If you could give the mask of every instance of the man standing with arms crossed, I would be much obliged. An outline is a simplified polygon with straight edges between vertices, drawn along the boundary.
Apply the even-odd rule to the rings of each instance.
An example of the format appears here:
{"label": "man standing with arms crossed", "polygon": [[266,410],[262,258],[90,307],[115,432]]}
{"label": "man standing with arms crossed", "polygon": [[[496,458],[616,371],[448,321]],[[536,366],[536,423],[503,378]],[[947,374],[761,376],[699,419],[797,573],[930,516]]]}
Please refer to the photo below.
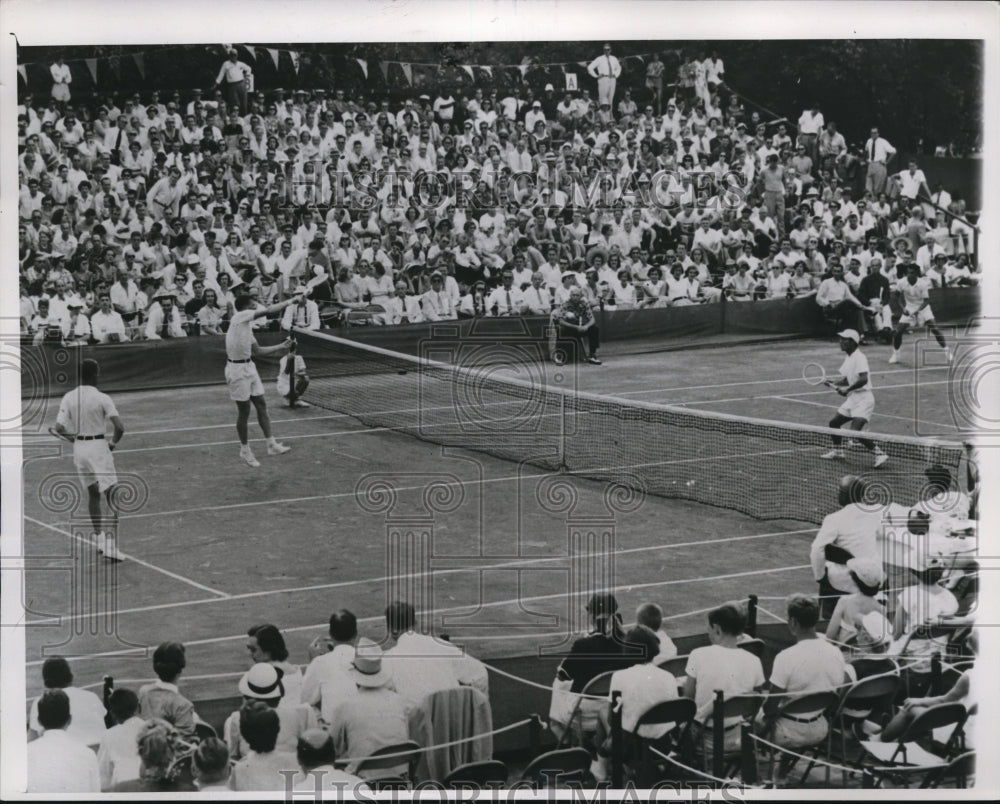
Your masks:
{"label": "man standing with arms crossed", "polygon": [[611,54],[611,45],[606,43],[603,48],[603,54],[594,59],[587,68],[590,75],[598,80],[598,101],[600,105],[608,104],[612,109],[617,79],[621,73],[621,66],[619,60]]}
{"label": "man standing with arms crossed", "polygon": [[[87,359],[80,364],[80,386],[62,396],[54,431],[74,441],[74,462],[88,495],[88,505],[98,551],[112,561],[123,561],[125,557],[117,548],[114,527],[109,536],[103,527],[101,499],[102,494],[106,497],[112,522],[116,526],[116,513],[113,501],[113,489],[118,481],[114,461],[111,453],[124,434],[124,428],[115,405],[109,396],[99,391],[96,386],[100,371],[97,360]],[[115,430],[109,442],[106,437],[109,422]]]}
{"label": "man standing with arms crossed", "polygon": [[240,458],[252,468],[259,468],[260,464],[253,454],[248,443],[248,426],[251,404],[256,408],[258,421],[267,442],[267,455],[277,455],[287,453],[291,448],[279,443],[272,435],[263,386],[252,357],[288,353],[291,340],[269,347],[259,347],[251,329],[254,320],[270,315],[276,315],[299,300],[297,294],[268,308],[253,309],[253,301],[249,295],[239,295],[234,302],[235,311],[226,336],[227,363],[225,373],[231,399],[236,403],[238,414],[236,426],[241,445]]}

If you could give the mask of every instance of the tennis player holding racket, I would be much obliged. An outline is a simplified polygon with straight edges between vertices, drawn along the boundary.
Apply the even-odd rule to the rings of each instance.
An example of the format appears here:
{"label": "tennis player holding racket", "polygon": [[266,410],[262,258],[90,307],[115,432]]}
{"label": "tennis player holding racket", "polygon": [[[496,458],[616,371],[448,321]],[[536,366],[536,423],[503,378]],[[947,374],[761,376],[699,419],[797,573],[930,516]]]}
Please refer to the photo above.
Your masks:
{"label": "tennis player holding racket", "polygon": [[[874,410],[874,396],[872,390],[868,360],[859,348],[860,336],[855,329],[846,329],[838,333],[841,350],[847,355],[839,369],[840,379],[825,383],[838,392],[845,400],[829,423],[829,427],[839,429],[848,424],[851,430],[861,431],[868,425]],[[878,468],[887,462],[890,457],[869,439],[859,439],[859,443],[874,454],[874,467]],[[832,436],[833,448],[822,455],[822,459],[843,459],[847,456],[842,446],[843,438],[838,435]]]}
{"label": "tennis player holding racket", "polygon": [[[105,495],[113,524],[117,517],[113,502],[113,488],[118,481],[112,452],[124,434],[124,427],[112,398],[97,389],[100,370],[96,360],[88,359],[82,361],[80,371],[80,386],[62,396],[55,427],[49,429],[53,434],[73,443],[74,462],[88,495],[88,506],[98,552],[113,561],[122,561],[126,557],[118,549],[116,541],[116,526],[108,532],[103,528],[101,496]],[[114,429],[109,441],[107,433],[109,423]]]}

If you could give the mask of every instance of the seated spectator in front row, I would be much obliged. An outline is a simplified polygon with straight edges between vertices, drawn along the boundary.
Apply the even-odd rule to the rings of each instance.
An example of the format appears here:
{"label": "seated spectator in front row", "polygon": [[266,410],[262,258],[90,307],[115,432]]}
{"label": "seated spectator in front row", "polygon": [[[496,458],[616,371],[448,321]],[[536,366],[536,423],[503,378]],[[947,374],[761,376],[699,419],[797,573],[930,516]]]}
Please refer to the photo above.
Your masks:
{"label": "seated spectator in front row", "polygon": [[117,793],[142,793],[193,792],[197,789],[188,781],[173,778],[174,763],[182,749],[177,730],[169,723],[157,717],[147,721],[137,739],[138,751],[141,761],[139,778],[115,784],[108,792]]}
{"label": "seated spectator in front row", "polygon": [[197,789],[201,792],[209,792],[218,793],[229,792],[230,760],[228,748],[223,741],[215,737],[208,737],[199,743],[192,757],[192,771]]}
{"label": "seated spectator in front row", "polygon": [[354,695],[356,686],[349,672],[355,656],[355,646],[358,640],[357,618],[350,610],[342,609],[332,613],[329,622],[328,638],[318,637],[309,645],[310,664],[306,667],[301,694],[301,701],[318,709],[322,722],[329,726],[333,721],[333,711],[338,704]]}
{"label": "seated spectator in front row", "polygon": [[636,613],[636,625],[646,627],[653,631],[659,641],[659,654],[652,658],[653,663],[658,665],[677,656],[677,649],[673,642],[662,627],[663,615],[661,607],[654,603],[645,603],[638,607]]}
{"label": "seated spectator in front row", "polygon": [[[742,607],[735,603],[727,603],[708,612],[708,634],[711,644],[691,651],[687,664],[684,697],[692,698],[697,706],[694,732],[701,732],[701,747],[706,757],[712,754],[712,722],[716,690],[722,690],[727,697],[752,694],[764,689],[765,679],[760,659],[739,647],[740,636],[744,633],[746,620]],[[731,753],[738,751],[740,744],[739,716],[728,718],[725,723],[724,752]]]}
{"label": "seated spectator in front row", "polygon": [[101,790],[97,756],[84,743],[69,734],[67,730],[71,723],[70,700],[66,692],[60,689],[50,689],[43,694],[35,705],[41,737],[27,745],[27,792],[32,794],[47,793],[74,794],[99,793]]}
{"label": "seated spectator in front row", "polygon": [[[281,752],[294,752],[299,735],[318,725],[315,712],[310,706],[300,704],[284,705],[284,689],[280,672],[273,664],[261,662],[254,665],[240,680],[239,689],[245,704],[261,702],[276,710],[280,720],[280,729],[276,749]],[[241,735],[241,710],[234,711],[225,722],[223,732],[232,760],[238,760],[250,754],[250,747]]]}
{"label": "seated spectator in front row", "polygon": [[[787,602],[788,629],[795,640],[795,644],[779,652],[774,660],[769,686],[769,694],[757,721],[770,740],[782,746],[794,749],[816,745],[826,737],[829,726],[822,710],[811,713],[798,713],[793,717],[780,715],[781,706],[789,701],[787,693],[804,694],[832,690],[840,691],[844,685],[854,680],[853,669],[847,665],[841,652],[836,646],[819,636],[816,631],[820,611],[817,599],[804,595],[792,595]],[[782,765],[786,771],[790,766]]]}
{"label": "seated spectator in front row", "polygon": [[283,636],[278,628],[272,624],[259,624],[251,627],[248,631],[247,647],[254,662],[267,662],[278,670],[284,693],[281,699],[280,708],[297,708],[301,703],[301,691],[303,680],[303,675],[300,667],[289,661],[289,653]]}
{"label": "seated spectator in front row", "polygon": [[148,317],[145,328],[145,337],[149,340],[154,340],[186,337],[187,333],[182,326],[180,313],[175,303],[174,295],[161,291],[151,300],[160,304],[152,304],[148,311]]}
{"label": "seated spectator in front row", "polygon": [[254,701],[245,704],[238,713],[240,735],[249,748],[248,752],[232,769],[230,780],[231,789],[238,792],[284,791],[286,787],[286,776],[282,771],[293,771],[298,767],[294,752],[276,750],[281,724],[278,711],[262,701]]}
{"label": "seated spectator in front row", "polygon": [[136,693],[130,689],[120,688],[114,690],[109,699],[109,708],[116,724],[105,732],[98,751],[98,759],[102,790],[107,791],[115,784],[139,778],[141,762],[138,751],[138,738],[145,726],[145,721],[138,717],[139,703]]}
{"label": "seated spectator in front row", "polygon": [[385,653],[385,661],[392,674],[394,687],[410,707],[419,706],[425,697],[435,692],[460,686],[473,686],[488,697],[488,672],[483,664],[456,646],[427,634],[418,633],[415,609],[411,603],[396,601],[388,606],[385,613],[387,630],[397,643]]}
{"label": "seated spectator in front row", "polygon": [[110,294],[102,291],[98,296],[99,308],[91,317],[91,330],[93,338],[100,344],[123,342],[129,340],[124,321],[121,315],[113,309]]}
{"label": "seated spectator in front row", "polygon": [[[70,735],[86,746],[96,747],[105,735],[104,706],[100,698],[93,692],[73,686],[73,674],[66,659],[59,657],[51,657],[43,663],[42,672],[43,684],[47,690],[62,690],[68,696],[72,720],[67,730]],[[29,714],[28,735],[29,740],[34,740],[42,733],[43,729],[38,718],[38,698],[33,703]]]}
{"label": "seated spectator in front row", "polygon": [[[334,741],[336,754],[353,758],[366,757],[381,747],[409,741],[408,702],[394,690],[395,679],[389,662],[377,644],[363,637],[358,642],[348,674],[356,686],[355,694],[334,707],[330,731]],[[361,777],[387,775],[406,775],[406,763],[391,768],[361,773]],[[355,774],[357,762],[347,766],[348,773]],[[414,663],[419,664],[422,657],[417,656]]]}
{"label": "seated spectator in front row", "polygon": [[296,792],[335,795],[338,799],[343,797],[345,791],[355,792],[362,791],[367,792],[369,789],[362,779],[335,767],[336,754],[333,737],[324,729],[313,729],[301,735],[298,741],[296,753],[299,769],[291,781],[291,789]]}
{"label": "seated spectator in front row", "polygon": [[159,680],[141,687],[138,693],[141,717],[146,720],[159,718],[174,726],[184,739],[193,738],[195,731],[195,723],[198,718],[192,703],[179,692],[177,682],[186,665],[185,650],[182,644],[174,642],[164,642],[158,646],[153,655],[153,669]]}

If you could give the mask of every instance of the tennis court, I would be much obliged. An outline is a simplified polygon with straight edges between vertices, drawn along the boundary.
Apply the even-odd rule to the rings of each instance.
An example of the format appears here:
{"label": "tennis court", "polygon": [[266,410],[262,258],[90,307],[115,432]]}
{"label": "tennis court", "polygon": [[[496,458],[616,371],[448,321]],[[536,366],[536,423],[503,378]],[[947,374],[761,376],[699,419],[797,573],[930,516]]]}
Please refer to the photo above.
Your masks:
{"label": "tennis court", "polygon": [[[565,648],[567,635],[581,626],[582,595],[596,586],[615,586],[626,615],[647,599],[663,605],[670,634],[703,631],[703,610],[727,598],[772,597],[814,588],[806,562],[815,524],[797,519],[757,519],[720,507],[609,488],[607,483],[461,448],[449,448],[318,407],[294,411],[282,408],[272,383],[267,386],[276,435],[294,450],[272,459],[256,448],[263,467],[254,471],[238,461],[232,408],[223,386],[114,395],[129,434],[116,455],[119,473],[149,491],[122,519],[119,543],[131,560],[112,568],[93,558],[84,506],[56,508],[61,480],[76,481],[68,451],[29,460],[25,466],[25,522],[28,694],[41,689],[40,664],[46,655],[80,656],[73,663],[78,685],[98,684],[105,673],[123,681],[152,675],[146,647],[170,638],[188,645],[185,691],[193,699],[233,694],[236,675],[246,667],[245,630],[258,622],[274,622],[285,632],[293,661],[306,662],[306,644],[322,632],[331,611],[346,606],[358,615],[363,633],[379,639],[386,598],[407,597],[433,613],[434,627],[484,659]],[[802,365],[817,360],[833,375],[841,361],[836,342],[807,340],[632,355],[603,350],[604,366],[565,366],[556,384],[600,395],[794,423],[826,424],[839,402],[836,393],[801,381]],[[954,373],[944,361],[887,365],[888,347],[868,347],[877,402],[873,431],[896,435],[960,437],[951,415]],[[660,462],[699,467],[698,431],[682,458],[679,443],[664,445]],[[754,441],[741,443],[737,432],[727,463],[755,468]],[[870,455],[859,448],[832,471],[870,472]],[[779,496],[795,485],[795,476],[781,476],[782,455],[768,468]],[[583,428],[573,438],[601,453],[602,432]],[[833,484],[808,491],[832,511]],[[796,461],[819,461],[817,447],[796,447]],[[782,603],[762,601],[764,622]],[[375,395],[363,402],[375,409],[389,402]],[[688,483],[714,472],[704,467]]]}

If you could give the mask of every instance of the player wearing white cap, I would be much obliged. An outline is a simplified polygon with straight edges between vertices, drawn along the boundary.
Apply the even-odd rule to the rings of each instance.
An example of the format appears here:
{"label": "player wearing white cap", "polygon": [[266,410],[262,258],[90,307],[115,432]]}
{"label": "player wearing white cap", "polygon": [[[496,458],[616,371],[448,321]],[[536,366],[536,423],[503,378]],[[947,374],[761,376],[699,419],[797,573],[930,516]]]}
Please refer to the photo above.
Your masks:
{"label": "player wearing white cap", "polygon": [[[860,336],[855,329],[846,329],[838,333],[841,350],[847,354],[839,370],[841,377],[831,385],[845,400],[829,423],[829,428],[840,429],[847,423],[851,430],[860,431],[866,427],[872,417],[875,402],[870,379],[870,371],[867,358],[859,348]],[[874,465],[877,469],[888,460],[889,456],[870,440],[858,439],[863,446],[874,453]],[[842,444],[842,436],[832,435],[833,448],[822,455],[822,459],[842,459],[846,457]]]}
{"label": "player wearing white cap", "polygon": [[897,283],[897,288],[903,297],[904,309],[893,336],[893,351],[888,362],[895,365],[898,361],[903,336],[911,326],[926,326],[934,336],[940,346],[944,349],[948,362],[952,362],[952,353],[946,344],[945,338],[936,325],[929,301],[929,279],[920,276],[920,268],[915,264],[909,264],[906,277]]}

